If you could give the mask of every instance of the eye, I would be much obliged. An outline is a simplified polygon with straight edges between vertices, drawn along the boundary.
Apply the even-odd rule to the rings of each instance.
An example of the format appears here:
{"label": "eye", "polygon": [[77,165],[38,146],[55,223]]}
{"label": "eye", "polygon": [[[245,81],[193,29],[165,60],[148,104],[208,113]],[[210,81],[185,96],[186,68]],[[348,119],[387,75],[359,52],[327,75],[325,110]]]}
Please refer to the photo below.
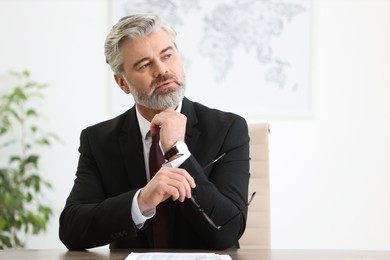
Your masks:
{"label": "eye", "polygon": [[169,53],[165,54],[162,58],[164,59],[162,60],[167,60],[173,56],[173,54]]}
{"label": "eye", "polygon": [[151,65],[151,64],[149,61],[148,63],[140,64],[140,67],[139,65],[138,70],[144,70],[150,67]]}

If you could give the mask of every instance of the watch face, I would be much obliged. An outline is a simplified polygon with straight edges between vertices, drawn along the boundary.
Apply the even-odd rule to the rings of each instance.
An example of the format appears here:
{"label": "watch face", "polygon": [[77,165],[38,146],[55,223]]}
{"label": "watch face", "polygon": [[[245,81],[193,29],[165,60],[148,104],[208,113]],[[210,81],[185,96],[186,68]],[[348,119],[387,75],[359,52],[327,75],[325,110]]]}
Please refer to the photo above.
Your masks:
{"label": "watch face", "polygon": [[188,151],[187,145],[183,142],[180,141],[176,143],[177,153],[179,154],[183,154]]}

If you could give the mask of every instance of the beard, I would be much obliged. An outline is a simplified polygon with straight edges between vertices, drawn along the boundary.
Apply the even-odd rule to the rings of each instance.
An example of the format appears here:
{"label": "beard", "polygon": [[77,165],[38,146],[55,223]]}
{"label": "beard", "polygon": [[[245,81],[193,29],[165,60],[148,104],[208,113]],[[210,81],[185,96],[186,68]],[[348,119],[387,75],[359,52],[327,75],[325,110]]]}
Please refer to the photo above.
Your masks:
{"label": "beard", "polygon": [[[147,108],[160,111],[173,107],[177,107],[184,98],[186,84],[184,76],[182,82],[178,81],[177,77],[170,75],[162,76],[154,80],[151,84],[151,89],[152,91],[150,95],[147,92],[140,90],[135,87],[123,76],[125,82],[130,89],[132,95],[136,104],[139,104]],[[177,84],[177,88],[169,88],[161,90],[158,94],[156,90],[159,85],[166,80],[173,80]]]}

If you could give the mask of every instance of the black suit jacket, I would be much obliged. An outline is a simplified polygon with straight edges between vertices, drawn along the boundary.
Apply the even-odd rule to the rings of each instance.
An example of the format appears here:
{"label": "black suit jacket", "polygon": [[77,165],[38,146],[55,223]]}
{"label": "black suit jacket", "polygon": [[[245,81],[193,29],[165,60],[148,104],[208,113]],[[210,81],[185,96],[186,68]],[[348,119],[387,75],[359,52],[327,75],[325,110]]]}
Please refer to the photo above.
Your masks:
{"label": "black suit jacket", "polygon": [[[87,128],[81,134],[79,151],[80,155],[75,182],[60,218],[60,238],[68,249],[84,249],[109,244],[111,248],[153,248],[150,219],[140,231],[132,221],[131,210],[132,199],[136,191],[147,183],[145,170],[142,139],[134,107],[123,114],[115,118]],[[219,226],[244,207],[247,202],[249,177],[249,141],[247,123],[243,118],[237,115],[208,108],[198,103],[192,102],[185,98],[183,102],[182,113],[187,116],[186,136],[185,140],[192,155],[180,167],[186,169],[193,177],[197,186],[192,192],[204,211]],[[172,248],[205,249],[213,249],[217,250],[238,247],[238,240],[244,232],[246,223],[246,211],[239,215],[220,230],[214,229],[187,198],[182,204],[169,199],[171,206],[169,219],[174,241]],[[223,153],[227,154],[203,171],[203,167]]]}

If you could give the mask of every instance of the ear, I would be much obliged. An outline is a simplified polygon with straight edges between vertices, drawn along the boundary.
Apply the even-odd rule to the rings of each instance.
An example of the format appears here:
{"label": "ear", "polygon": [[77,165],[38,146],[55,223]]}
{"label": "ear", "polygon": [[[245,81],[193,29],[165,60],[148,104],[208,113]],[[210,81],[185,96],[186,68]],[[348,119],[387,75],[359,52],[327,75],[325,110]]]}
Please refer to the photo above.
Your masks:
{"label": "ear", "polygon": [[116,82],[123,91],[127,94],[131,93],[130,92],[130,90],[122,76],[118,74],[114,74],[114,78]]}

